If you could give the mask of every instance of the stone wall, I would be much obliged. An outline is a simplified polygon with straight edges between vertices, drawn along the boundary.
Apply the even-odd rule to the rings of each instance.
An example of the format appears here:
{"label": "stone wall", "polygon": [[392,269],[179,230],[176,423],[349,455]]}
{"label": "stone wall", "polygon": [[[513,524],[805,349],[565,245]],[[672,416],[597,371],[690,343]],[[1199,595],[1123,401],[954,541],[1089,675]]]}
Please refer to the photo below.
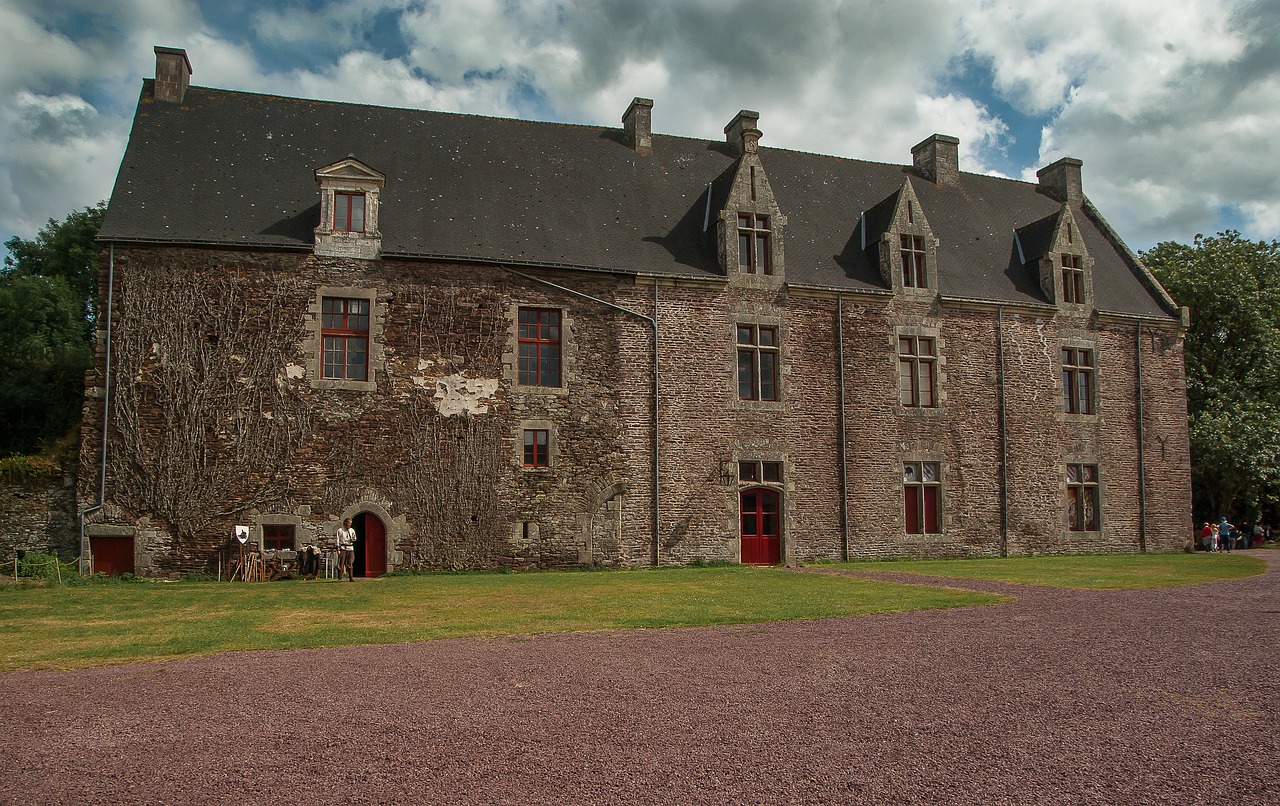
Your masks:
{"label": "stone wall", "polygon": [[[389,567],[488,568],[501,566],[638,565],[740,559],[737,461],[781,462],[781,494],[783,559],[967,556],[1179,548],[1190,525],[1190,484],[1180,332],[1171,325],[1113,317],[1064,314],[1048,306],[1008,307],[870,294],[835,296],[723,280],[656,280],[541,270],[538,276],[635,312],[636,316],[494,267],[399,260],[358,261],[293,254],[118,246],[115,253],[115,324],[106,506],[100,523],[139,528],[138,566],[157,576],[211,568],[235,525],[292,524],[301,540],[329,541],[342,518],[371,513],[386,525]],[[318,379],[318,288],[363,289],[374,309],[369,381],[346,385]],[[564,384],[555,390],[517,384],[516,318],[520,306],[558,309],[562,315]],[[778,401],[739,401],[736,389],[736,328],[740,323],[773,326],[780,337],[781,373]],[[906,409],[898,402],[896,336],[911,333],[937,339],[940,401],[934,409]],[[942,534],[905,534],[902,462],[939,462],[943,478]],[[1063,415],[1060,351],[1063,342],[1088,344],[1097,356],[1097,411],[1089,415]],[[1098,464],[1102,480],[1102,529],[1096,532],[1067,531],[1065,466],[1068,461]],[[96,479],[103,399],[100,369],[90,377],[83,430],[82,477]],[[660,334],[660,525],[655,547],[653,524],[653,330],[641,316],[655,316]],[[836,370],[839,329],[844,346],[848,533],[841,529],[840,394]],[[520,439],[524,428],[546,429],[552,437],[550,468],[523,468]],[[1137,415],[1139,361],[1144,419],[1140,452]],[[97,493],[82,483],[81,506]],[[1140,461],[1148,483],[1140,495]]]}
{"label": "stone wall", "polygon": [[79,556],[79,544],[74,481],[70,475],[60,475],[56,478],[21,484],[0,483],[0,560],[11,561],[17,551],[35,551],[58,554],[65,561]]}

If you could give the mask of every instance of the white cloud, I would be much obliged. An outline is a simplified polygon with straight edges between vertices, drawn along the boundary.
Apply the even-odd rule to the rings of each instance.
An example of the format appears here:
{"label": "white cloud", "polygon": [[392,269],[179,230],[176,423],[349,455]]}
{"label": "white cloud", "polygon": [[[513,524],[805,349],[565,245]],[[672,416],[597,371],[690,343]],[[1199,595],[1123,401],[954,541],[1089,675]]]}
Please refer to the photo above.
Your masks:
{"label": "white cloud", "polygon": [[[1180,1],[1154,5],[1077,3],[1078,25],[1100,37],[1102,41],[1078,40],[1070,53],[1055,49],[1034,61],[1047,67],[1041,82],[1017,97],[1045,102],[1056,93],[1062,93],[1041,143],[1040,165],[1068,154],[1084,160],[1085,189],[1123,233],[1142,246],[1166,239],[1187,240],[1196,232],[1220,228],[1223,210],[1247,221],[1251,238],[1280,236],[1280,161],[1262,157],[1280,137],[1280,2]],[[989,51],[999,85],[1026,71],[1013,47]],[[1022,5],[1024,16],[1051,17],[1060,6],[1043,1]],[[1065,64],[1071,60],[1082,66],[1067,85]],[[982,21],[969,17],[966,24],[976,29]],[[1023,177],[1034,180],[1031,167]]]}
{"label": "white cloud", "polygon": [[[521,0],[370,0],[264,6],[251,17],[256,32],[214,30],[200,13],[215,0],[117,0],[106,14],[97,0],[0,0],[0,209],[0,238],[100,199],[117,164],[142,77],[153,75],[152,44],[186,47],[192,58],[195,84],[326,99],[616,125],[633,95],[654,98],[654,128],[659,132],[720,140],[723,125],[742,107],[760,111],[763,145],[906,163],[912,145],[935,131],[960,137],[962,169],[987,173],[1039,138],[1039,157],[1022,175],[1033,182],[1035,169],[1067,153],[1084,159],[1086,191],[1135,246],[1215,229],[1226,209],[1256,237],[1280,236],[1280,162],[1269,157],[1280,132],[1280,0],[1078,0],[1065,6],[1056,0],[899,0],[796,0]],[[989,71],[994,86],[980,96],[965,96],[947,78],[964,63]],[[278,53],[254,53],[258,41],[310,62],[279,69]],[[1018,130],[992,112],[1006,104],[1019,110]],[[386,51],[378,40],[399,15],[398,39]],[[75,15],[92,17],[93,25],[65,26]]]}
{"label": "white cloud", "polygon": [[81,97],[70,95],[46,96],[20,91],[11,101],[0,107],[0,134],[8,144],[0,168],[0,218],[12,232],[32,234],[50,218],[61,218],[68,212],[91,204],[108,196],[118,167],[127,126],[126,120],[105,118]]}

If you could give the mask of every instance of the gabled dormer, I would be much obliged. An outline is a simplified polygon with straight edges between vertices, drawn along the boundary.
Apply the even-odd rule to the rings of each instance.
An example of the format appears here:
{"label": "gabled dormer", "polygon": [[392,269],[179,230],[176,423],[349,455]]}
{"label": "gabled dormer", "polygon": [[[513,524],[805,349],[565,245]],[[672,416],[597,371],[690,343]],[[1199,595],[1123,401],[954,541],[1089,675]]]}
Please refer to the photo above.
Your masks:
{"label": "gabled dormer", "polygon": [[863,248],[876,248],[879,268],[885,282],[895,293],[910,296],[935,296],[938,290],[937,269],[938,241],[925,215],[910,179],[906,178],[897,192],[862,215],[859,227],[862,232]]}
{"label": "gabled dormer", "polygon": [[1016,246],[1022,263],[1037,273],[1041,287],[1049,301],[1067,310],[1084,311],[1093,306],[1092,268],[1093,263],[1079,230],[1070,204],[1064,203],[1057,213],[1015,231]]}
{"label": "gabled dormer", "polygon": [[743,109],[725,128],[727,142],[738,156],[718,217],[717,250],[720,265],[730,279],[746,285],[773,286],[783,282],[785,266],[782,236],[787,220],[779,208],[771,188],[759,155],[758,143],[762,133],[756,127],[759,114]]}
{"label": "gabled dormer", "polygon": [[315,253],[320,256],[366,259],[375,259],[380,256],[381,240],[378,224],[380,191],[386,182],[384,175],[352,156],[316,170],[315,178],[320,188],[321,199],[319,224],[315,230]]}

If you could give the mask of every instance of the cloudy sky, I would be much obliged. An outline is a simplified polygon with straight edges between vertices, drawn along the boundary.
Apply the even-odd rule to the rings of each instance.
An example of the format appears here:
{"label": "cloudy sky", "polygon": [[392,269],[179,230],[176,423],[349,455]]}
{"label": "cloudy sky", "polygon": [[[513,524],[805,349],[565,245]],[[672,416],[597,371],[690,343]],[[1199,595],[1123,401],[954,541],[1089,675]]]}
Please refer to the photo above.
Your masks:
{"label": "cloudy sky", "polygon": [[762,145],[897,163],[910,162],[909,147],[935,131],[961,138],[961,169],[1033,180],[1036,169],[1066,154],[1084,160],[1084,189],[1133,248],[1231,227],[1254,239],[1280,238],[1280,0],[718,0],[0,0],[0,238],[31,237],[46,220],[109,196],[143,78],[154,75],[154,44],[187,49],[197,85],[346,101],[615,126],[632,96],[652,97],[654,131],[719,140],[725,123],[742,107],[761,112]]}

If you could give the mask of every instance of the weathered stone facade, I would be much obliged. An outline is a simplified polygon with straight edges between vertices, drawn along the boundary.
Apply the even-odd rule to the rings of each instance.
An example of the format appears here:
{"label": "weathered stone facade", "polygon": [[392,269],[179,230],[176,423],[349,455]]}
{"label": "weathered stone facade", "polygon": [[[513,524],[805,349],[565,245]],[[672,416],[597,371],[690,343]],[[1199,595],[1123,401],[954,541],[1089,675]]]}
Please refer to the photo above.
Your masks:
{"label": "weathered stone facade", "polygon": [[79,544],[75,511],[76,493],[70,474],[22,484],[0,483],[0,521],[4,522],[0,530],[0,557],[8,559],[20,551],[35,551],[56,554],[64,559],[74,558],[78,554]]}
{"label": "weathered stone facade", "polygon": [[[795,562],[821,558],[945,557],[1180,549],[1190,529],[1190,488],[1182,346],[1184,317],[1081,193],[1079,160],[1063,159],[1041,171],[1038,185],[959,173],[956,138],[936,135],[917,145],[909,168],[759,148],[758,113],[739,111],[719,144],[652,135],[650,100],[633,101],[619,131],[331,104],[185,87],[178,105],[147,83],[105,225],[98,366],[88,377],[79,492],[89,554],[96,537],[141,574],[168,575],[214,568],[236,525],[249,525],[253,542],[329,543],[343,518],[355,519],[367,574],[400,568],[628,566],[722,560]],[[366,319],[351,355],[332,310]],[[189,70],[183,52],[162,48],[157,57]],[[292,124],[298,137],[273,139]]]}

